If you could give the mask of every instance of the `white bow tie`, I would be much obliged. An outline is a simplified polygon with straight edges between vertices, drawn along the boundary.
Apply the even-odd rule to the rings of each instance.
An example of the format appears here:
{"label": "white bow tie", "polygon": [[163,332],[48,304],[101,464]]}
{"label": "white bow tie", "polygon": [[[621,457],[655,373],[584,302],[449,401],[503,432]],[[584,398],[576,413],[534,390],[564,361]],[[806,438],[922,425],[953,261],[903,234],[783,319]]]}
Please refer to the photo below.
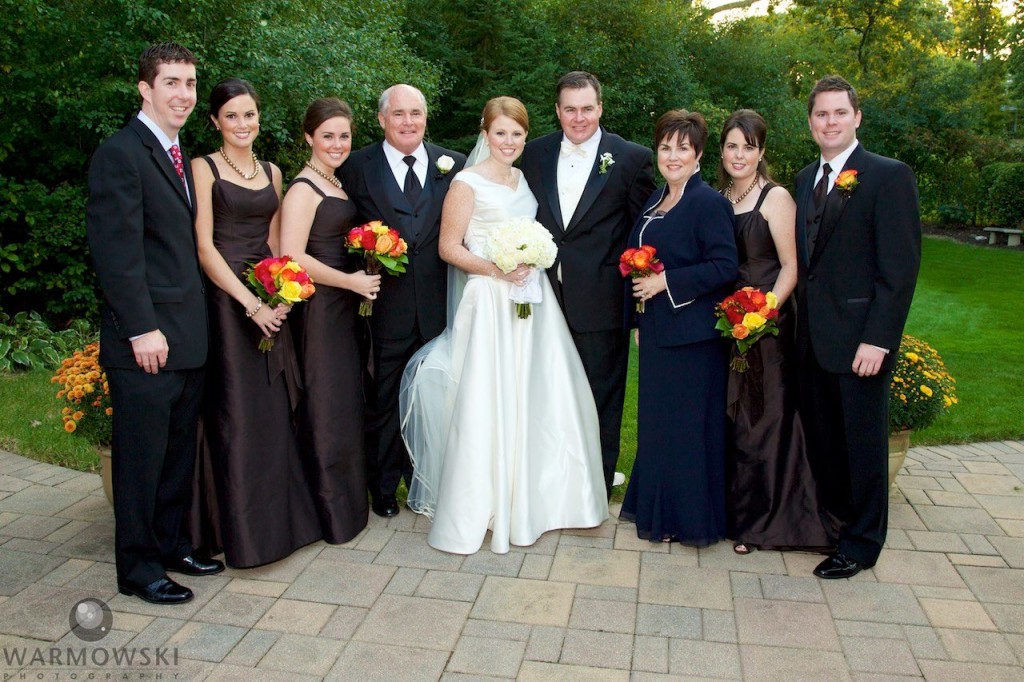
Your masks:
{"label": "white bow tie", "polygon": [[560,149],[561,156],[566,157],[575,154],[586,159],[587,155],[587,150],[581,145],[573,143],[564,139],[561,142]]}

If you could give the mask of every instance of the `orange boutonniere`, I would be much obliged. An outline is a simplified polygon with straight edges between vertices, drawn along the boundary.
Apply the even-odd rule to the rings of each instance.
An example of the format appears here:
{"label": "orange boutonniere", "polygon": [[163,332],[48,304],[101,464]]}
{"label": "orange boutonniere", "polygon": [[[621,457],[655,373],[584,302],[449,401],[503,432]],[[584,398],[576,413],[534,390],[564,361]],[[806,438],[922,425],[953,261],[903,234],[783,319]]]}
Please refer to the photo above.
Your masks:
{"label": "orange boutonniere", "polygon": [[844,196],[844,198],[848,198],[853,192],[859,184],[858,175],[858,171],[854,169],[846,169],[839,174],[834,184]]}

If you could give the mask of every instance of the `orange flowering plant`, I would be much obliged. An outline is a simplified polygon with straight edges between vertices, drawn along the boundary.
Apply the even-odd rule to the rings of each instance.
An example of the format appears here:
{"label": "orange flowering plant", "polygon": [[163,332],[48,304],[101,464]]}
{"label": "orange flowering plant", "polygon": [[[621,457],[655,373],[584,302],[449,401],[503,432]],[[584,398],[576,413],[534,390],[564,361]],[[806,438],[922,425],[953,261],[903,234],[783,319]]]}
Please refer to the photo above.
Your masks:
{"label": "orange flowering plant", "polygon": [[62,410],[63,427],[66,432],[83,434],[90,441],[103,445],[109,444],[111,440],[113,413],[106,374],[99,363],[99,344],[95,342],[86,345],[84,349],[75,351],[71,357],[64,359],[50,381],[61,386],[56,395],[65,404]]}
{"label": "orange flowering plant", "polygon": [[889,424],[891,434],[908,429],[923,429],[930,425],[944,412],[958,402],[955,390],[955,379],[950,375],[937,351],[925,342],[912,336],[904,334],[897,354],[890,385],[889,410]]}
{"label": "orange flowering plant", "polygon": [[[377,220],[351,229],[346,236],[346,246],[349,252],[363,255],[366,272],[371,275],[379,273],[382,269],[390,275],[396,276],[406,271],[405,265],[409,262],[407,252],[407,244],[397,231]],[[359,306],[359,315],[366,317],[372,315],[373,301],[365,298]]]}
{"label": "orange flowering plant", "polygon": [[[619,261],[619,269],[622,277],[640,278],[663,272],[665,267],[656,256],[656,248],[650,245],[644,245],[637,248],[627,248],[621,255]],[[641,300],[636,303],[636,312],[643,313],[645,309],[645,302]]]}
{"label": "orange flowering plant", "polygon": [[[290,305],[306,300],[315,293],[315,288],[312,280],[303,268],[288,255],[278,257],[268,257],[255,264],[250,264],[244,273],[251,290],[266,304],[273,308],[283,303]],[[262,337],[259,343],[259,350],[267,352],[272,349],[275,341],[274,337]]]}
{"label": "orange flowering plant", "polygon": [[726,298],[716,306],[715,315],[718,319],[715,326],[723,336],[736,341],[736,353],[730,363],[731,369],[740,373],[745,372],[749,367],[745,356],[750,347],[765,335],[777,336],[779,332],[777,324],[778,312],[778,299],[772,291],[764,293],[759,289],[752,287],[743,287]]}

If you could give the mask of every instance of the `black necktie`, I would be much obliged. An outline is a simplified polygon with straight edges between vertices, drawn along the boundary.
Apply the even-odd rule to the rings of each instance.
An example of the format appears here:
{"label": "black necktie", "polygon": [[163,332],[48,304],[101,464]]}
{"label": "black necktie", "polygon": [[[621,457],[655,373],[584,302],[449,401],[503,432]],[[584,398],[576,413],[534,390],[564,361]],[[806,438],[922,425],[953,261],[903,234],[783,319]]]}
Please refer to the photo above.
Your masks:
{"label": "black necktie", "polygon": [[822,167],[822,174],[821,178],[815,187],[813,196],[815,207],[816,209],[820,209],[824,201],[827,194],[828,185],[831,169],[829,164],[825,163]]}
{"label": "black necktie", "polygon": [[403,191],[412,206],[416,205],[423,189],[413,167],[416,161],[414,156],[404,156],[403,160],[409,168],[406,175]]}

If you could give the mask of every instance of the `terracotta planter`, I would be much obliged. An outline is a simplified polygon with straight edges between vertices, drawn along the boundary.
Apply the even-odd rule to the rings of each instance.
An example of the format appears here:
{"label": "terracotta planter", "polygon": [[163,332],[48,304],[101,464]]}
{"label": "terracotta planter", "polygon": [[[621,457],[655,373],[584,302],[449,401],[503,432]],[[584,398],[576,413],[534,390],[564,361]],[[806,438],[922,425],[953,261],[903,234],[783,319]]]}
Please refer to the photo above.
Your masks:
{"label": "terracotta planter", "polygon": [[907,429],[889,435],[889,465],[888,482],[890,487],[892,486],[898,473],[902,466],[910,446],[910,438],[912,430]]}
{"label": "terracotta planter", "polygon": [[111,447],[108,445],[97,446],[100,459],[101,475],[103,490],[108,501],[113,507],[112,473]]}

